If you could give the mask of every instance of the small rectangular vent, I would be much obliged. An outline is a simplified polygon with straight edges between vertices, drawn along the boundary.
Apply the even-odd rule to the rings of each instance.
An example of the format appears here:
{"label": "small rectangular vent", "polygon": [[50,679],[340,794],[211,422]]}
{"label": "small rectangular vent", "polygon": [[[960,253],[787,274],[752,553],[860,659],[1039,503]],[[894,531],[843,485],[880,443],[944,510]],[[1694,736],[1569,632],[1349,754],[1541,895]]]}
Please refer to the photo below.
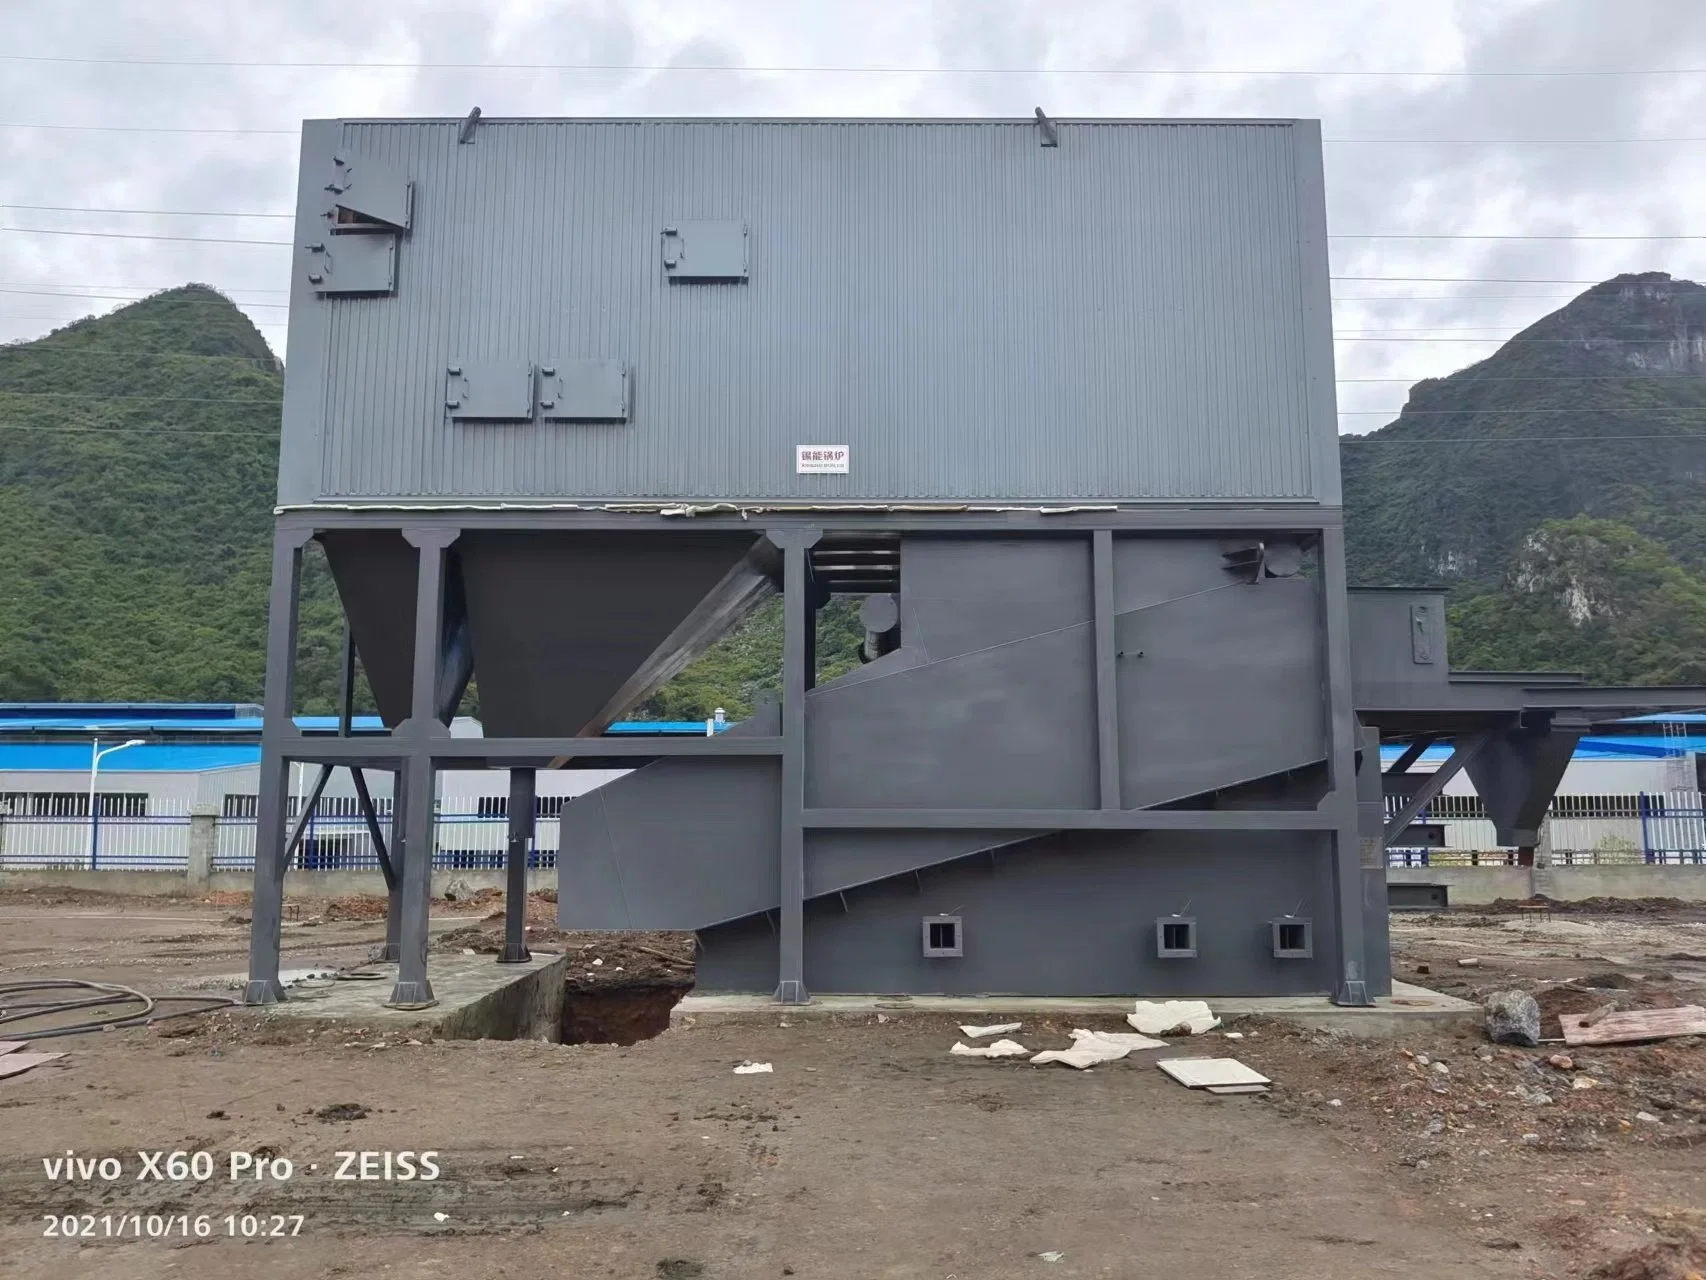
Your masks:
{"label": "small rectangular vent", "polygon": [[928,916],[923,918],[922,927],[923,955],[928,958],[963,957],[963,937],[961,916]]}
{"label": "small rectangular vent", "polygon": [[1157,952],[1159,958],[1195,958],[1197,954],[1197,935],[1195,918],[1179,916],[1157,917],[1156,924]]}
{"label": "small rectangular vent", "polygon": [[1307,959],[1313,957],[1312,922],[1308,919],[1288,916],[1271,920],[1273,956],[1282,959]]}

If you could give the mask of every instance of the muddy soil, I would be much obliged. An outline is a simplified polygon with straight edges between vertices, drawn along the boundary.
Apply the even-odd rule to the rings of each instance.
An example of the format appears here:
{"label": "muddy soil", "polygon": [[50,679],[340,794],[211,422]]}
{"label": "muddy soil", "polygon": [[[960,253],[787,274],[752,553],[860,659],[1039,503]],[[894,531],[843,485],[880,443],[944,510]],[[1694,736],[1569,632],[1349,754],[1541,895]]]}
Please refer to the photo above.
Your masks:
{"label": "muddy soil", "polygon": [[[52,1043],[70,1056],[0,1084],[0,1275],[35,1277],[363,1276],[382,1271],[444,1277],[894,1277],[1169,1276],[1175,1280],[1541,1277],[1680,1280],[1694,1269],[1706,1216],[1706,1043],[1570,1050],[1491,1047],[1477,1031],[1359,1042],[1253,1020],[1175,1047],[1184,1054],[1236,1055],[1276,1080],[1267,1098],[1208,1098],[1168,1082],[1147,1053],[1091,1071],[952,1058],[953,1022],[903,1011],[824,1018],[780,1010],[734,1026],[680,1017],[674,1030],[629,1044],[419,1043],[364,1026],[284,1030],[235,1011]],[[1397,976],[1471,997],[1512,984],[1535,992],[1554,1014],[1569,1000],[1699,1000],[1706,977],[1706,956],[1706,922],[1649,911],[1535,921],[1485,915],[1393,920]],[[130,905],[86,898],[51,906],[0,894],[0,975],[110,977],[164,993],[243,966],[243,903],[177,899]],[[530,945],[572,955],[570,1004],[614,1000],[625,1024],[603,1032],[632,1035],[635,992],[691,980],[690,941],[681,935],[556,935],[548,902],[529,903]],[[136,1161],[137,1151],[210,1150],[221,1173],[202,1183],[50,1181],[41,1161],[69,1150]],[[382,920],[336,919],[325,902],[303,904],[284,932],[288,966],[359,964],[382,933]],[[337,1180],[337,1151],[437,1151],[439,1179]],[[208,1220],[202,1239],[103,1238],[116,1214]],[[502,936],[497,903],[435,903],[438,935]],[[1027,1021],[1017,1038],[1031,1047],[1061,1047],[1076,1024],[1124,1029],[1116,1018]],[[292,1160],[289,1180],[226,1177],[231,1151]],[[97,1237],[54,1239],[43,1216],[89,1215]],[[263,1232],[278,1214],[299,1233],[243,1240],[247,1213]],[[771,1062],[771,1075],[733,1075],[743,1060]]]}

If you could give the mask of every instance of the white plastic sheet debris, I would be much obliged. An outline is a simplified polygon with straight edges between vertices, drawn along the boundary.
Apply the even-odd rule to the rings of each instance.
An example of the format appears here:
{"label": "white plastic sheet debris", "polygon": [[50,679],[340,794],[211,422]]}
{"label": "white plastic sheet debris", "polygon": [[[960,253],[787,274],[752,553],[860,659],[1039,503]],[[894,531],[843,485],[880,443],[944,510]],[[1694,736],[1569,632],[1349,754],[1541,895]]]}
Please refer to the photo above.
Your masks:
{"label": "white plastic sheet debris", "polygon": [[1008,1023],[981,1027],[962,1024],[959,1028],[964,1036],[971,1039],[978,1039],[993,1035],[1005,1035],[1019,1031],[1023,1024],[1019,1022]]}
{"label": "white plastic sheet debris", "polygon": [[1133,1013],[1127,1015],[1126,1020],[1136,1031],[1149,1035],[1201,1034],[1220,1026],[1222,1021],[1212,1013],[1205,1001],[1136,1001]]}
{"label": "white plastic sheet debris", "polygon": [[773,1073],[773,1066],[769,1063],[756,1062],[748,1060],[741,1063],[732,1069],[735,1074],[748,1074]]}
{"label": "white plastic sheet debris", "polygon": [[954,1055],[971,1057],[992,1058],[1014,1057],[1027,1055],[1032,1051],[1014,1041],[1005,1038],[986,1046],[968,1046],[957,1041],[949,1052]]}
{"label": "white plastic sheet debris", "polygon": [[1128,1033],[1110,1033],[1075,1029],[1070,1033],[1074,1043],[1070,1049],[1044,1051],[1031,1058],[1031,1064],[1038,1065],[1058,1062],[1082,1070],[1097,1065],[1118,1060],[1135,1050],[1167,1047],[1164,1042]]}
{"label": "white plastic sheet debris", "polygon": [[1156,1066],[1177,1081],[1189,1088],[1241,1086],[1265,1086],[1271,1083],[1269,1079],[1233,1058],[1180,1058],[1158,1060]]}

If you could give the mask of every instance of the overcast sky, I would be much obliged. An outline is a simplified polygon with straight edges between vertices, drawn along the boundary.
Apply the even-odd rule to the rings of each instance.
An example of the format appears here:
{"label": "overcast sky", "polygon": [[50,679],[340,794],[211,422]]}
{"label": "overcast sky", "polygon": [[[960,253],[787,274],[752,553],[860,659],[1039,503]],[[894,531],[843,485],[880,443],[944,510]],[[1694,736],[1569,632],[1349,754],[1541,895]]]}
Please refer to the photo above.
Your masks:
{"label": "overcast sky", "polygon": [[[0,204],[275,214],[293,208],[297,126],[304,117],[391,115],[533,114],[1027,115],[1040,104],[1053,116],[1307,116],[1324,121],[1334,276],[1590,281],[1638,269],[1706,279],[1706,4],[1699,0],[391,0],[381,5],[315,0],[0,0]],[[1409,382],[1464,366],[1581,289],[1572,283],[1446,283],[1336,279],[1334,289],[1343,429],[1371,430],[1403,405]],[[279,246],[20,233],[0,230],[0,341],[28,338],[118,301],[67,294],[138,294],[196,279],[233,295],[282,353],[289,250]],[[291,234],[286,219],[142,216],[5,208],[0,227],[279,241]],[[1702,74],[1545,77],[1296,75],[1275,72],[1518,72],[1696,68]],[[244,63],[397,63],[397,68],[130,65],[26,60],[33,57]],[[1697,240],[1363,239],[1368,233],[1531,236],[1698,235]],[[593,64],[618,71],[430,68],[420,63]],[[946,68],[1016,68],[1020,74],[944,73]],[[823,69],[901,67],[902,75]],[[1669,139],[1571,146],[1582,139]],[[213,128],[258,132],[153,132]]]}

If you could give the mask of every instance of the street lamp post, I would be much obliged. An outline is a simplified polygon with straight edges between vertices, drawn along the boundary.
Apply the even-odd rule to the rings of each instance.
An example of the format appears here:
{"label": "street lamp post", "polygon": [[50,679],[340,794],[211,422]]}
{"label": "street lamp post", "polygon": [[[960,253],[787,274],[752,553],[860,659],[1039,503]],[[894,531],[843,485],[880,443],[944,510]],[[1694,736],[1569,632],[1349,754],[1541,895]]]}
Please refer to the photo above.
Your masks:
{"label": "street lamp post", "polygon": [[98,845],[98,801],[96,789],[99,763],[104,756],[133,747],[144,745],[142,740],[134,739],[106,748],[100,748],[98,737],[93,741],[90,773],[88,863],[90,871],[97,868]]}

